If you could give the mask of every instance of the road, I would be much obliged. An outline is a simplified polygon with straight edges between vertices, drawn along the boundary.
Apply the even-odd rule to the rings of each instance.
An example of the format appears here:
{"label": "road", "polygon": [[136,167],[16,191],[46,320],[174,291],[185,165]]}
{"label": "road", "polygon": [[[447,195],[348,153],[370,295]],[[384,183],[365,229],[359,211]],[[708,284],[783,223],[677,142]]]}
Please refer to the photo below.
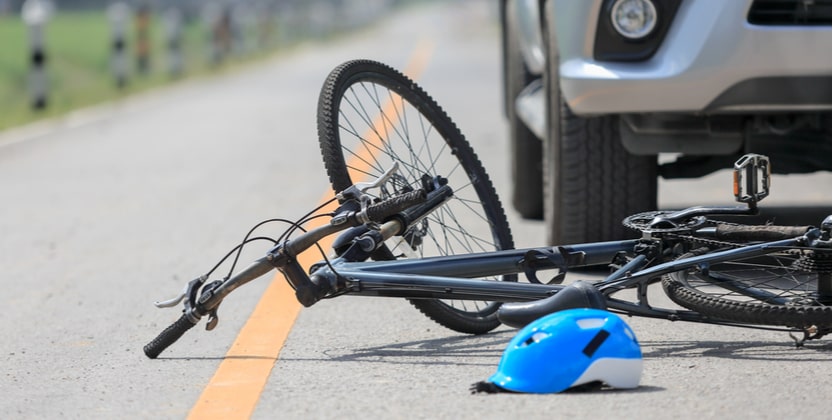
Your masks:
{"label": "road", "polygon": [[[0,358],[4,366],[0,382],[0,415],[4,418],[178,418],[211,414],[226,418],[530,418],[776,418],[829,419],[831,415],[831,340],[823,339],[798,350],[784,333],[629,319],[641,343],[646,365],[639,390],[557,395],[469,395],[468,386],[491,375],[513,330],[504,327],[484,336],[464,336],[437,326],[402,300],[343,297],[301,310],[271,300],[258,307],[262,294],[272,291],[271,277],[241,288],[221,306],[219,327],[209,333],[196,327],[157,360],[146,359],[140,348],[179,315],[177,310],[154,309],[152,302],[174,296],[187,281],[205,272],[258,221],[274,217],[297,218],[330,193],[317,145],[315,119],[318,90],[330,69],[350,58],[373,58],[403,69],[422,59],[418,82],[448,111],[472,143],[503,197],[510,196],[505,125],[500,111],[498,29],[489,2],[471,1],[412,8],[368,29],[324,43],[306,44],[266,61],[209,78],[194,80],[52,121],[0,134],[0,265],[3,269]],[[779,207],[798,202],[829,212],[831,179],[829,173],[776,178],[770,202]],[[706,204],[730,203],[729,190],[719,174],[704,180],[661,184],[662,206],[691,204],[695,197],[705,197]],[[509,210],[517,247],[542,245],[541,222],[525,221]],[[237,346],[245,326],[267,326],[253,335],[276,341],[268,348]],[[279,313],[265,321],[249,321],[261,306]],[[240,261],[258,258],[265,248],[253,244]],[[274,323],[289,329],[285,342],[269,327]]]}

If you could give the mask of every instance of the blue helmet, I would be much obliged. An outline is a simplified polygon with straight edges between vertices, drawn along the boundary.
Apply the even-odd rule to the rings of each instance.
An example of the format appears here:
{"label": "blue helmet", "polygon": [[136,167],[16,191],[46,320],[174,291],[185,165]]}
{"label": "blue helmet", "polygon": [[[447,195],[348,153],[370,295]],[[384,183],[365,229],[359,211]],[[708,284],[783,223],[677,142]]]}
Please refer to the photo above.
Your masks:
{"label": "blue helmet", "polygon": [[640,346],[629,326],[615,314],[603,310],[582,308],[565,310],[542,317],[520,330],[510,342],[503,355],[496,373],[489,378],[487,384],[508,391],[530,393],[557,393],[576,386],[598,382],[617,388],[633,388],[638,387],[642,371],[642,358]]}

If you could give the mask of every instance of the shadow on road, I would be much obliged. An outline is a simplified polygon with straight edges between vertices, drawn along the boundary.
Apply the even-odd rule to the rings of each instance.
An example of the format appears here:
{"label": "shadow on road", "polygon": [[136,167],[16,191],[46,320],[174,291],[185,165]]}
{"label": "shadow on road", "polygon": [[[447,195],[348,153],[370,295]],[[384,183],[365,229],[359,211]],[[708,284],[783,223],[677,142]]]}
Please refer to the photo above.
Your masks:
{"label": "shadow on road", "polygon": [[768,341],[740,341],[736,342],[714,341],[652,341],[642,342],[643,358],[666,358],[670,357],[685,358],[716,357],[732,359],[803,362],[810,362],[829,361],[831,356],[831,342],[826,340],[806,342],[803,347],[797,348],[791,340],[778,342]]}
{"label": "shadow on road", "polygon": [[[327,358],[316,359],[312,358],[296,359],[305,361],[316,360],[322,360],[342,362],[370,362],[412,365],[416,364],[433,365],[467,365],[471,366],[480,365],[490,366],[495,364],[500,357],[506,345],[515,334],[515,330],[503,330],[479,336],[464,335],[455,335],[439,338],[393,343],[376,346],[364,347],[346,347],[330,349],[323,351]],[[281,361],[290,361],[294,359],[281,357]]]}

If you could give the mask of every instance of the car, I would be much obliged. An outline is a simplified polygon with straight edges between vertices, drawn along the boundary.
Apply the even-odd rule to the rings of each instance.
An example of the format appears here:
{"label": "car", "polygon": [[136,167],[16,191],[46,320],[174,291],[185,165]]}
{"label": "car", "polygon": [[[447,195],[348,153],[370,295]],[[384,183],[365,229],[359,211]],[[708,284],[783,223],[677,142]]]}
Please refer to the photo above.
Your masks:
{"label": "car", "polygon": [[696,178],[729,166],[744,153],[753,152],[770,156],[774,173],[806,173],[831,169],[831,0],[501,0],[501,14],[504,105],[510,133],[513,186],[512,206],[525,218],[544,219],[550,245],[621,239],[629,235],[620,221],[628,215],[657,209],[657,178]]}

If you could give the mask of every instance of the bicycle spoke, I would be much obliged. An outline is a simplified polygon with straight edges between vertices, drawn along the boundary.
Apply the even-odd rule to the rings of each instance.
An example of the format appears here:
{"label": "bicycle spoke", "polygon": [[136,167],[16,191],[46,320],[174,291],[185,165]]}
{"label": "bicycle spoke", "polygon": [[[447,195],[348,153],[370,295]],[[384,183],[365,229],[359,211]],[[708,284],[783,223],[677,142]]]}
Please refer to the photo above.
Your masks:
{"label": "bicycle spoke", "polygon": [[760,259],[725,262],[709,268],[707,274],[700,273],[696,278],[700,281],[692,281],[692,287],[699,287],[701,291],[716,297],[741,301],[751,301],[755,300],[775,304],[789,304],[792,300],[799,299],[813,298],[817,293],[816,279],[817,275],[789,267],[796,257],[781,255],[770,255]]}
{"label": "bicycle spoke", "polygon": [[[512,240],[502,207],[481,164],[460,132],[438,105],[412,82],[383,65],[362,60],[348,63],[333,72],[325,85],[319,105],[327,112],[320,113],[319,133],[324,133],[320,140],[331,182],[341,188],[363,179],[377,178],[396,163],[399,169],[381,188],[379,199],[438,184],[447,184],[453,191],[451,198],[398,238],[387,243],[397,258],[441,256],[512,248]],[[448,300],[423,300],[414,302],[423,312],[442,324],[464,332],[484,332],[498,325],[494,313],[498,307],[497,303]],[[488,280],[505,280],[499,277]]]}

